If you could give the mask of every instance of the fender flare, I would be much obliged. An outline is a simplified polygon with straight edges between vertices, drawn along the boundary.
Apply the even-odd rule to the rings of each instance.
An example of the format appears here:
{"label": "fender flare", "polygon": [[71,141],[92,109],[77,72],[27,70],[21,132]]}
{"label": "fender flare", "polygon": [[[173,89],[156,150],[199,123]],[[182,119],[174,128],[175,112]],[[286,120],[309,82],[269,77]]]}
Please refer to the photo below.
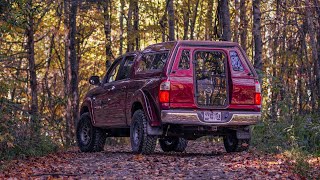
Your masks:
{"label": "fender flare", "polygon": [[145,113],[147,117],[149,123],[147,123],[147,133],[150,135],[162,135],[163,131],[160,119],[158,114],[157,116],[157,113],[158,109],[153,101],[148,98],[148,96],[143,90],[139,89],[139,90],[135,92],[133,97],[135,97],[132,101],[130,111],[130,117],[128,123],[129,124],[131,124],[131,117],[133,114],[133,104],[136,103],[140,103],[142,106],[143,110]]}
{"label": "fender flare", "polygon": [[80,118],[82,114],[86,112],[89,112],[91,118],[89,119],[91,119],[91,123],[94,125],[96,123],[94,118],[93,105],[92,99],[90,97],[86,97],[83,102],[80,109],[80,114],[79,112],[80,116],[79,116]]}

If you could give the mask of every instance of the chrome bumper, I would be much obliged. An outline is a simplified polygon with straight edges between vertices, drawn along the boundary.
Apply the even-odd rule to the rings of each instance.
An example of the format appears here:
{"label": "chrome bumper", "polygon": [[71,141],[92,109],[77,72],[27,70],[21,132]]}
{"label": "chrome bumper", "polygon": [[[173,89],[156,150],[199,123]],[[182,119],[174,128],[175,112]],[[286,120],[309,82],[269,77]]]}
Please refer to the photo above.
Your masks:
{"label": "chrome bumper", "polygon": [[259,112],[236,111],[218,111],[221,112],[221,121],[217,122],[205,122],[203,116],[203,111],[181,110],[162,110],[161,113],[161,119],[163,124],[173,124],[194,125],[204,125],[225,126],[246,125],[252,125],[256,124],[260,121],[261,117],[261,113]]}

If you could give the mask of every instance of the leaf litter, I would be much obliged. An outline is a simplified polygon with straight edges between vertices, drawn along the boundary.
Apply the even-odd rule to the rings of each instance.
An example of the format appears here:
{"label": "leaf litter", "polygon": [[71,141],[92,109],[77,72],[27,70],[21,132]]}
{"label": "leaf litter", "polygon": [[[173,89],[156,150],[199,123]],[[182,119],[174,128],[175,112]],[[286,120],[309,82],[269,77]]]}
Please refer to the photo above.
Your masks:
{"label": "leaf litter", "polygon": [[[232,153],[226,153],[221,143],[198,141],[190,141],[185,153],[168,153],[162,152],[158,145],[154,154],[150,155],[141,155],[132,153],[129,145],[121,145],[105,146],[104,152],[90,153],[81,153],[78,148],[74,147],[66,151],[59,152],[42,157],[33,157],[22,160],[13,160],[0,174],[0,179],[12,178],[25,179],[123,179],[303,179],[305,178],[293,172],[293,164],[282,155],[267,154],[259,153],[254,150],[248,152]],[[317,159],[310,162],[318,166],[320,161]],[[314,179],[319,178],[318,173],[314,173]]]}

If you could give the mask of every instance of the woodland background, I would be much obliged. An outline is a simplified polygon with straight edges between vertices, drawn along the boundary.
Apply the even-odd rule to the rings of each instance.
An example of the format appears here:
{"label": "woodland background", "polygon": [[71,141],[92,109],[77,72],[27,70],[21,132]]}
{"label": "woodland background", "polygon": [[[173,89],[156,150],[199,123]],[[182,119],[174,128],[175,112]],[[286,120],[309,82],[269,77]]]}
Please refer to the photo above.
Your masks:
{"label": "woodland background", "polygon": [[94,74],[102,76],[105,72],[105,61],[111,60],[127,51],[139,50],[151,44],[171,40],[187,39],[219,41],[224,40],[238,42],[246,51],[259,74],[263,89],[263,121],[253,128],[253,143],[256,148],[270,152],[294,151],[318,155],[320,154],[320,16],[320,2],[316,0],[164,0],[110,0],[100,1],[90,0],[84,1],[74,0],[0,0],[0,160],[33,155],[39,155],[54,151],[62,147],[69,147],[75,143],[74,126],[78,116],[79,104],[90,87],[87,79]]}

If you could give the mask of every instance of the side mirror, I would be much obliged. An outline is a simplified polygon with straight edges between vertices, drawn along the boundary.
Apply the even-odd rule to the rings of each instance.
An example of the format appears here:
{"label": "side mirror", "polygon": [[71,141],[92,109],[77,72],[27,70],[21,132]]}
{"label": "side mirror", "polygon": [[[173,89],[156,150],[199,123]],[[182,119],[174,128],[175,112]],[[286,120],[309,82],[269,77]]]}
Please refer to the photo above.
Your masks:
{"label": "side mirror", "polygon": [[107,72],[109,68],[110,68],[112,64],[110,60],[107,60],[106,63],[106,72]]}
{"label": "side mirror", "polygon": [[89,79],[89,83],[93,85],[100,85],[100,81],[99,76],[91,76]]}

